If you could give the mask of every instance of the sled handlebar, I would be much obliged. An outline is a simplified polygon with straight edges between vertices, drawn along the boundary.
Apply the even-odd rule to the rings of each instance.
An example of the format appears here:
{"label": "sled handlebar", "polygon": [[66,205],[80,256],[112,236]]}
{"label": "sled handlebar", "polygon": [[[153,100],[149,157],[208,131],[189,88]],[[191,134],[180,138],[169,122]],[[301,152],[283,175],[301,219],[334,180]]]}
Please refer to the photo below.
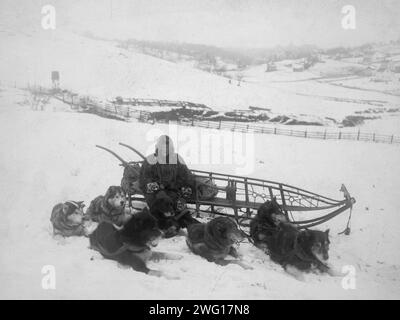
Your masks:
{"label": "sled handlebar", "polygon": [[105,147],[98,145],[95,146],[106,151],[110,153],[116,157],[117,159],[121,161],[121,165],[125,167],[129,165],[130,164],[121,157],[113,151]]}

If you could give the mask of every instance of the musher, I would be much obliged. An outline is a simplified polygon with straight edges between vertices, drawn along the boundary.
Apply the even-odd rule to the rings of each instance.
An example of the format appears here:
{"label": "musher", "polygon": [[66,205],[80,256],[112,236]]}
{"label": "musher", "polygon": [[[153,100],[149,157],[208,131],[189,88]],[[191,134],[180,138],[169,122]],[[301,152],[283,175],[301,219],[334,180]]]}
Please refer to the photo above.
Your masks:
{"label": "musher", "polygon": [[145,197],[147,204],[151,208],[156,199],[157,193],[164,191],[170,197],[173,202],[175,212],[171,219],[175,219],[178,223],[180,227],[184,228],[193,223],[198,223],[198,221],[192,217],[190,212],[187,208],[186,201],[193,196],[195,189],[195,177],[188,168],[180,155],[175,152],[173,143],[169,136],[163,134],[157,141],[154,153],[147,156],[141,168],[139,180],[139,185]]}

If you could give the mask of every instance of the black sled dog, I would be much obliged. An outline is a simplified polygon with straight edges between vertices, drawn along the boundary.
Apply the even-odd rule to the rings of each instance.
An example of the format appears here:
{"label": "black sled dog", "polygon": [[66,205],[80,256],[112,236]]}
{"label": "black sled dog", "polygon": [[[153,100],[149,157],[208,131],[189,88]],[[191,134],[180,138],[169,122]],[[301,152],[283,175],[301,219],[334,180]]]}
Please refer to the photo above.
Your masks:
{"label": "black sled dog", "polygon": [[152,251],[152,248],[156,247],[162,236],[162,232],[158,229],[156,219],[150,215],[147,209],[144,210],[134,215],[121,229],[108,222],[101,222],[96,229],[90,236],[90,242],[91,248],[100,252],[104,258],[117,261],[122,265],[129,266],[137,271],[156,276],[164,276],[167,278],[177,278],[171,277],[159,271],[148,269],[146,262],[150,259],[180,259],[182,256]]}
{"label": "black sled dog", "polygon": [[268,201],[259,207],[256,217],[251,221],[250,228],[250,235],[255,245],[268,253],[273,261],[281,265],[288,272],[299,278],[298,271],[308,272],[313,270],[317,270],[334,275],[333,272],[327,262],[329,258],[329,247],[330,243],[329,236],[329,229],[325,231],[311,230],[298,230],[295,225],[290,223],[274,198],[272,201]]}

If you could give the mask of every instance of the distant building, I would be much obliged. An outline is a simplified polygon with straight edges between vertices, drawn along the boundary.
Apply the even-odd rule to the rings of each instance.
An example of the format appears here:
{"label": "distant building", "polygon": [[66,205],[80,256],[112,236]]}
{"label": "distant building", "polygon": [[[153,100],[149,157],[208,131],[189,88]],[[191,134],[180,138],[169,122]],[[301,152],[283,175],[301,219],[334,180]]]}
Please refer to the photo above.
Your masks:
{"label": "distant building", "polygon": [[366,63],[365,64],[373,62],[372,61],[372,56],[370,55],[364,55],[363,60],[362,58],[362,63]]}
{"label": "distant building", "polygon": [[388,61],[384,61],[380,63],[377,69],[378,72],[385,72],[388,68]]}
{"label": "distant building", "polygon": [[381,52],[377,52],[373,54],[373,58],[372,56],[374,62],[378,62],[383,61],[386,59],[386,54],[385,54]]}
{"label": "distant building", "polygon": [[304,63],[300,63],[296,64],[293,64],[292,67],[293,72],[301,72],[305,70],[305,68]]}
{"label": "distant building", "polygon": [[264,72],[268,72],[277,71],[277,67],[275,63],[273,62],[268,62],[267,64],[266,71]]}
{"label": "distant building", "polygon": [[359,75],[366,76],[371,76],[373,75],[375,70],[373,66],[368,66],[366,69],[362,70],[359,72],[358,73]]}
{"label": "distant building", "polygon": [[396,73],[400,73],[400,61],[393,61],[388,64],[388,70],[390,70],[392,72]]}
{"label": "distant building", "polygon": [[358,50],[354,50],[356,51],[351,52],[351,55],[353,58],[362,57],[363,55],[362,51]]}

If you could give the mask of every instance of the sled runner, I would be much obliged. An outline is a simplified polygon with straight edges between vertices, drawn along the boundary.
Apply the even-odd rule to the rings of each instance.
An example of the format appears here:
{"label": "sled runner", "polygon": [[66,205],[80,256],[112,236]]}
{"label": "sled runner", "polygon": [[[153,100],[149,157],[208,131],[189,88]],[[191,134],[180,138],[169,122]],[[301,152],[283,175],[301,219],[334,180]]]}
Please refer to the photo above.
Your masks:
{"label": "sled runner", "polygon": [[[248,226],[249,222],[255,215],[259,207],[268,200],[276,199],[282,210],[290,221],[301,229],[309,228],[323,223],[350,209],[349,219],[344,234],[350,234],[349,224],[351,216],[351,210],[355,200],[349,193],[343,183],[340,189],[344,195],[344,199],[337,200],[290,185],[278,182],[220,173],[196,170],[190,170],[196,177],[196,183],[194,196],[186,202],[199,214],[206,213],[232,217],[243,226]],[[98,147],[109,152],[119,159],[124,167],[132,170],[137,173],[136,180],[139,176],[140,163],[144,161],[145,156],[131,146],[120,142],[120,145],[128,148],[141,157],[142,161],[127,162],[110,149],[100,146]],[[144,200],[140,190],[137,186],[132,188],[133,192],[128,192],[131,200]],[[135,180],[135,174],[131,178]]]}

